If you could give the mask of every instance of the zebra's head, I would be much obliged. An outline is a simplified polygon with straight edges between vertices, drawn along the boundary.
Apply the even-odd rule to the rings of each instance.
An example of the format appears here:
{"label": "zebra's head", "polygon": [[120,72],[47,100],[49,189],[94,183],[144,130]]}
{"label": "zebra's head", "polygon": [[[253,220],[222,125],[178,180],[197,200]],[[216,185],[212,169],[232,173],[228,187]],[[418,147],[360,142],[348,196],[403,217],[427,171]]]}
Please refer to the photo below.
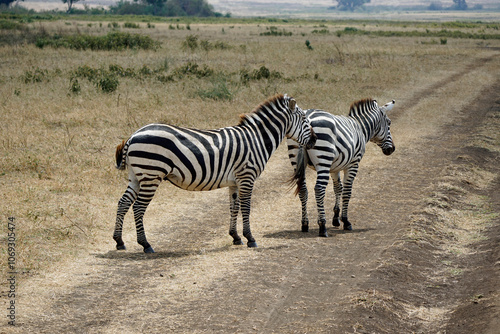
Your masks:
{"label": "zebra's head", "polygon": [[308,148],[313,148],[316,142],[317,137],[312,128],[310,122],[309,118],[305,114],[305,113],[297,104],[294,98],[290,97],[285,94],[284,96],[285,100],[285,104],[288,110],[287,111],[290,116],[289,126],[286,133],[286,136],[293,139],[299,143],[299,144],[304,145]]}
{"label": "zebra's head", "polygon": [[375,100],[375,107],[379,109],[380,115],[380,121],[376,130],[376,134],[372,137],[371,141],[378,145],[382,150],[385,155],[391,155],[395,151],[395,147],[390,130],[391,120],[387,117],[387,112],[391,110],[395,104],[395,100],[390,101],[392,102],[387,103],[383,106],[379,107]]}

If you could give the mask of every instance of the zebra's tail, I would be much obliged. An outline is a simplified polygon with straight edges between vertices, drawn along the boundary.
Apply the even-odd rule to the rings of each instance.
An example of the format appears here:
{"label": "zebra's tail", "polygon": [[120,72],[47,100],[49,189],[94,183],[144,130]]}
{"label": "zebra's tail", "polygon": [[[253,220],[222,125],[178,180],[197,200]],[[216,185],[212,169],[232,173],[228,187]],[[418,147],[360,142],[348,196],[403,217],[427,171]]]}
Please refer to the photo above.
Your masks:
{"label": "zebra's tail", "polygon": [[126,167],[126,162],[125,164],[126,158],[126,154],[128,149],[128,145],[123,139],[122,143],[117,146],[115,156],[116,160],[116,164],[115,167],[120,170],[124,170]]}
{"label": "zebra's tail", "polygon": [[291,183],[296,183],[295,195],[299,194],[304,183],[308,161],[308,155],[305,146],[300,145],[298,150],[295,171],[291,179]]}

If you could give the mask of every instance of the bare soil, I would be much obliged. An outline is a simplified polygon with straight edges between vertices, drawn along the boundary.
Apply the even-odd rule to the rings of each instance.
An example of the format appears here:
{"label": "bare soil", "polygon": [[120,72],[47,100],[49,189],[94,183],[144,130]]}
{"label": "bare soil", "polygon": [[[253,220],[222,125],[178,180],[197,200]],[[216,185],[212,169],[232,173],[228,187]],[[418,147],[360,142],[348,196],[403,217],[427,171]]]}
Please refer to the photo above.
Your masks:
{"label": "bare soil", "polygon": [[[83,253],[72,263],[62,263],[59,269],[30,278],[19,289],[18,323],[16,327],[1,327],[0,332],[39,333],[202,333],[496,333],[500,325],[500,216],[500,176],[499,151],[483,147],[500,131],[500,81],[482,91],[476,101],[457,112],[452,121],[441,124],[438,131],[413,143],[399,144],[395,135],[396,152],[389,158],[374,150],[366,153],[372,157],[361,168],[355,183],[350,215],[354,230],[347,232],[329,227],[329,238],[318,238],[318,228],[312,223],[310,233],[300,233],[300,203],[282,181],[291,171],[284,146],[280,147],[256,185],[252,206],[252,228],[260,248],[254,249],[231,245],[231,238],[227,235],[229,216],[227,190],[193,194],[187,199],[184,192],[163,184],[144,219],[149,240],[158,253],[145,255],[137,245],[131,217],[126,221],[125,232],[128,251],[115,251],[111,235],[114,217],[109,218],[109,239],[98,252]],[[454,224],[457,230],[464,229],[445,218],[454,214],[472,218],[467,223],[474,227],[476,214],[489,216],[488,223],[481,228],[481,237],[463,245],[462,251],[450,251],[450,246],[458,243],[456,236],[444,229]],[[459,79],[490,59],[479,61],[430,87],[417,88],[411,100],[398,101],[391,117],[395,130],[406,110],[439,88]],[[490,175],[483,187],[469,175]],[[313,186],[314,174],[309,172],[309,186]],[[331,192],[326,203],[333,208]],[[314,201],[312,197],[310,212],[314,214]],[[470,202],[471,198],[479,199],[480,203]],[[412,130],[399,128],[399,133]]]}

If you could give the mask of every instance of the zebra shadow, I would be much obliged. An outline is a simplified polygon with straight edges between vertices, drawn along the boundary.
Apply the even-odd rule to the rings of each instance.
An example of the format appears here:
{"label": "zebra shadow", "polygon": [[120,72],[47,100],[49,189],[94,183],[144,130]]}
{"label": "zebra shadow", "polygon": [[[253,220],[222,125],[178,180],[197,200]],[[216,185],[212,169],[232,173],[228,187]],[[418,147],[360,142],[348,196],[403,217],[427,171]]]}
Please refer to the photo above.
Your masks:
{"label": "zebra shadow", "polygon": [[217,253],[229,251],[234,247],[230,244],[228,245],[212,249],[206,248],[192,250],[166,251],[156,251],[155,253],[147,254],[140,251],[125,251],[111,250],[106,253],[97,253],[93,254],[96,258],[109,259],[121,260],[130,261],[135,261],[154,260],[158,259],[179,258],[194,256],[210,253]]}
{"label": "zebra shadow", "polygon": [[[286,239],[299,239],[318,238],[319,228],[315,229],[310,228],[308,232],[303,232],[299,230],[286,230],[273,233],[270,233],[262,236],[265,238]],[[350,231],[346,231],[342,229],[337,229],[331,228],[327,230],[329,236],[339,235],[343,234],[364,233],[370,231],[375,229],[373,228],[366,228],[354,229]]]}

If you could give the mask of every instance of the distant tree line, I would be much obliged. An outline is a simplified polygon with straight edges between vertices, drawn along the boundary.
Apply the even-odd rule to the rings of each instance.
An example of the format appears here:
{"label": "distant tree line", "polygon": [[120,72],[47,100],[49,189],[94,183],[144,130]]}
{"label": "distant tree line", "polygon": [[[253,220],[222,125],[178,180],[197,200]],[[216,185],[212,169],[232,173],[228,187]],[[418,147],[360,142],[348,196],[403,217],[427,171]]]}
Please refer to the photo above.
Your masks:
{"label": "distant tree line", "polygon": [[205,0],[139,0],[127,1],[121,0],[116,5],[110,7],[110,11],[112,14],[125,15],[144,15],[167,16],[196,16],[201,17],[222,16],[222,14],[214,12],[213,7]]}
{"label": "distant tree line", "polygon": [[[454,3],[451,7],[445,8],[439,1],[435,1],[430,4],[428,8],[430,10],[465,10],[469,9],[468,4],[467,6],[466,0],[453,0],[453,4]],[[476,10],[480,10],[484,8],[481,4],[477,4],[471,9]]]}
{"label": "distant tree line", "polygon": [[[219,17],[223,15],[214,11],[213,7],[205,0],[121,0],[115,5],[110,7],[108,12],[112,14],[125,15],[144,15],[167,16],[187,16],[210,17],[212,16]],[[74,9],[73,5],[78,2],[84,0],[60,0],[67,5],[67,13],[78,13],[79,11]],[[16,0],[0,0],[0,6],[4,7],[8,7]],[[229,13],[224,16],[230,16]]]}
{"label": "distant tree line", "polygon": [[366,3],[370,3],[370,0],[334,0],[334,2],[337,2],[337,9],[347,11],[353,11],[357,8],[362,6],[362,5]]}

